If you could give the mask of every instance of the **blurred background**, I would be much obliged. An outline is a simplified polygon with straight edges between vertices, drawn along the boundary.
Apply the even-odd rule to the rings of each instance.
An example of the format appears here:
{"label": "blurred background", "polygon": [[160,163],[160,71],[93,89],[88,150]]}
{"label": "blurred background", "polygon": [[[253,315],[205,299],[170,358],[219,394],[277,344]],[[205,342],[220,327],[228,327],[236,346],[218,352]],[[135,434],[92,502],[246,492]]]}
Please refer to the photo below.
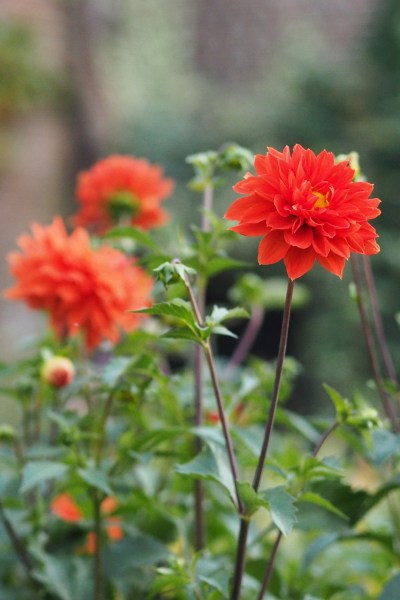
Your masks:
{"label": "blurred background", "polygon": [[[400,358],[395,312],[399,311],[400,238],[399,233],[400,143],[400,3],[396,0],[161,0],[0,0],[0,287],[2,291],[11,284],[5,257],[15,246],[16,237],[34,221],[48,224],[56,213],[68,217],[75,211],[74,190],[76,173],[109,153],[129,153],[163,165],[167,174],[178,181],[175,195],[165,206],[185,226],[201,201],[186,185],[193,174],[184,157],[201,150],[214,149],[231,140],[263,154],[267,145],[278,148],[299,143],[317,152],[325,148],[337,154],[358,150],[364,174],[375,183],[375,194],[382,199],[382,214],[378,223],[382,252],[372,260],[385,324],[396,365]],[[294,402],[306,413],[309,405],[322,402],[321,380],[348,394],[370,376],[355,304],[349,301],[350,267],[342,282],[317,267],[302,280],[311,291],[311,302],[294,314],[289,350],[304,367]],[[42,321],[23,306],[0,298],[0,358],[6,360],[20,352],[23,341],[41,331]],[[269,312],[254,350],[260,355],[275,356],[281,314]],[[237,256],[249,260],[260,275],[284,275],[282,264],[268,270],[256,268],[256,239],[238,241]],[[222,215],[235,195],[228,189],[216,194],[216,212]],[[213,280],[209,300],[222,302],[226,281]]]}

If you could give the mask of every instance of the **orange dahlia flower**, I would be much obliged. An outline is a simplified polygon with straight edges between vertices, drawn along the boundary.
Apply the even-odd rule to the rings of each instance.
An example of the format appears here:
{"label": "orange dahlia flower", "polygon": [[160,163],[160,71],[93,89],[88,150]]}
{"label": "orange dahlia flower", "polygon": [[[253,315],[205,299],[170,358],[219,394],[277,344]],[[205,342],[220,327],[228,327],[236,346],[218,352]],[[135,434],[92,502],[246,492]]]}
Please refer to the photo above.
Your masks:
{"label": "orange dahlia flower", "polygon": [[312,268],[316,260],[324,268],[341,278],[346,261],[352,252],[369,255],[379,252],[376,230],[367,222],[380,214],[378,198],[369,198],[374,187],[368,182],[353,182],[354,172],[346,161],[335,164],[335,155],[325,150],[317,154],[296,144],[292,154],[287,146],[282,153],[270,147],[266,155],[256,155],[254,163],[256,174],[247,173],[244,179],[234,186],[234,190],[245,196],[234,202],[225,214],[227,219],[240,221],[231,229],[247,236],[264,236],[259,245],[258,258],[259,264],[273,264],[283,259],[290,279],[297,279]]}
{"label": "orange dahlia flower", "polygon": [[105,245],[96,249],[91,248],[89,236],[86,230],[78,228],[69,237],[62,221],[58,216],[48,228],[37,224],[32,225],[32,236],[24,235],[19,238],[18,243],[24,254],[11,253],[9,260],[11,271],[17,280],[17,284],[4,294],[10,299],[23,300],[33,309],[42,309],[49,312],[51,324],[59,338],[82,332],[88,349],[94,349],[104,337],[113,342],[118,341],[121,330],[132,330],[138,326],[140,318],[137,314],[126,312],[149,304],[148,297],[153,285],[153,279],[122,253],[111,247]]}
{"label": "orange dahlia flower", "polygon": [[76,196],[81,207],[74,219],[75,225],[90,226],[97,232],[104,232],[112,225],[123,222],[145,230],[163,224],[167,219],[167,215],[159,203],[173,192],[173,181],[163,177],[163,172],[160,166],[150,164],[147,160],[126,156],[120,156],[116,155],[100,160],[89,170],[81,173],[78,177]]}
{"label": "orange dahlia flower", "polygon": [[80,521],[83,519],[83,515],[80,509],[71,496],[67,493],[61,493],[54,499],[51,505],[51,509],[54,514],[62,520],[68,522],[75,523]]}

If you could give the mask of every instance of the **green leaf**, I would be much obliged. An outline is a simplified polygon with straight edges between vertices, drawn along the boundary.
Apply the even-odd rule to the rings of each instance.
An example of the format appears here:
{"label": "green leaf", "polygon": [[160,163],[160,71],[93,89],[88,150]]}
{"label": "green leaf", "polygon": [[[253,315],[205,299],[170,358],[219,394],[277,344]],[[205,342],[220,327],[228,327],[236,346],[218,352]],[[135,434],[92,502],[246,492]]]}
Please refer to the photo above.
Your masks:
{"label": "green leaf", "polygon": [[133,240],[153,250],[159,250],[158,246],[148,233],[142,230],[137,229],[133,227],[116,227],[106,232],[104,236],[106,238],[128,238]]}
{"label": "green leaf", "polygon": [[347,418],[351,411],[351,406],[348,400],[342,397],[342,395],[333,388],[326,384],[322,384],[326,392],[327,392],[335,407],[337,416],[337,419],[339,423],[345,422]]}
{"label": "green leaf", "polygon": [[86,561],[78,557],[72,557],[61,555],[53,555],[47,554],[40,550],[34,550],[33,552],[38,561],[42,564],[34,570],[34,577],[42,583],[50,593],[61,600],[88,600],[92,591],[92,583],[91,578],[88,573]]}
{"label": "green leaf", "polygon": [[204,447],[200,453],[187,463],[176,466],[176,472],[183,475],[189,476],[195,479],[200,479],[213,481],[219,484],[230,496],[234,504],[236,499],[235,487],[225,451],[217,445],[212,447],[210,446]]}
{"label": "green leaf", "polygon": [[248,318],[249,316],[248,312],[244,309],[240,307],[235,307],[231,309],[214,305],[213,309],[210,316],[206,318],[210,323],[215,324],[220,323],[228,319],[239,318]]}
{"label": "green leaf", "polygon": [[270,506],[268,502],[259,495],[257,493],[249,482],[237,482],[240,497],[244,506],[246,515],[250,516],[256,512],[261,506],[269,510]]}
{"label": "green leaf", "polygon": [[206,266],[207,270],[207,274],[210,278],[221,272],[233,269],[238,269],[248,265],[246,262],[225,257],[218,256],[213,258],[208,262]]}
{"label": "green leaf", "polygon": [[195,574],[196,579],[206,584],[213,589],[219,592],[218,598],[229,598],[229,586],[230,572],[229,567],[224,560],[220,560],[215,557],[210,558],[203,555],[197,562]]}
{"label": "green leaf", "polygon": [[[200,341],[208,336],[209,329],[199,326],[189,303],[179,298],[177,298],[171,301],[155,304],[148,308],[138,310],[133,312],[155,315],[175,319],[183,324],[192,335],[183,333],[180,337],[184,337],[184,339],[192,339],[196,341]],[[171,336],[168,331],[164,336],[174,337],[178,337],[175,330],[173,328]]]}
{"label": "green leaf", "polygon": [[109,577],[114,579],[128,573],[133,569],[141,566],[152,565],[164,561],[168,558],[169,553],[167,548],[157,540],[150,536],[139,533],[131,536],[127,535],[117,544],[113,544],[105,553],[105,561],[104,561],[106,573]]}
{"label": "green leaf", "polygon": [[378,598],[378,600],[398,600],[399,596],[400,580],[400,573],[397,573],[385,586],[382,592]]}
{"label": "green leaf", "polygon": [[110,486],[108,482],[107,478],[104,472],[91,467],[77,469],[77,472],[81,479],[90,485],[90,486],[102,491],[107,495],[113,495],[113,491]]}
{"label": "green leaf", "polygon": [[376,465],[380,465],[393,456],[398,455],[400,448],[400,437],[390,431],[380,430],[371,431],[371,437],[373,446],[370,455],[372,460]]}
{"label": "green leaf", "polygon": [[324,498],[318,494],[311,492],[306,492],[301,494],[298,500],[302,502],[309,502],[315,504],[324,508],[329,511],[346,520],[349,518],[340,510],[336,507],[328,500]]}
{"label": "green leaf", "polygon": [[68,466],[63,463],[52,461],[37,461],[33,462],[29,462],[24,466],[22,474],[22,481],[20,489],[20,493],[26,493],[37,485],[54,478],[60,479],[65,475],[68,470]]}
{"label": "green leaf", "polygon": [[283,486],[276,487],[260,492],[259,496],[268,502],[271,513],[272,520],[278,528],[285,536],[289,534],[297,520],[296,516],[297,508],[295,504],[296,500],[293,496],[288,493]]}

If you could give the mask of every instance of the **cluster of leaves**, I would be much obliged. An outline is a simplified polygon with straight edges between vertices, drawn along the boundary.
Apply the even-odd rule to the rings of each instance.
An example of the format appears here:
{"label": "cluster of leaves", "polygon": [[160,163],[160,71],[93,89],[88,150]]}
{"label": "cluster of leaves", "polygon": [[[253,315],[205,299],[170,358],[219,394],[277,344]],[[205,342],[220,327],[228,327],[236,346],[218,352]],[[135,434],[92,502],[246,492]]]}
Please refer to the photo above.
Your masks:
{"label": "cluster of leaves", "polygon": [[[152,235],[130,228],[113,229],[107,237],[120,247],[134,247],[146,267],[153,269],[158,280],[155,290],[156,303],[140,312],[148,315],[144,328],[128,335],[118,346],[83,357],[79,338],[60,348],[52,339],[40,340],[29,357],[1,368],[2,394],[11,396],[20,408],[20,424],[0,426],[0,596],[11,600],[35,597],[39,600],[134,600],[138,598],[182,600],[228,600],[239,524],[237,492],[250,525],[247,567],[241,599],[255,599],[277,533],[289,539],[280,547],[269,591],[270,597],[282,600],[395,600],[400,576],[398,546],[400,541],[398,500],[400,480],[396,473],[400,440],[381,420],[367,393],[356,392],[350,401],[328,386],[324,387],[334,406],[333,417],[305,417],[292,411],[288,403],[301,367],[292,357],[285,360],[276,425],[260,491],[250,485],[260,452],[264,425],[274,387],[275,365],[253,356],[233,366],[220,358],[215,361],[225,412],[240,469],[239,481],[233,480],[212,377],[203,364],[203,423],[194,422],[193,354],[198,346],[207,353],[218,348],[219,335],[235,336],[236,320],[251,317],[256,307],[263,312],[283,307],[285,289],[280,280],[265,283],[246,272],[227,296],[246,307],[212,306],[200,320],[190,297],[211,278],[227,269],[242,269],[243,265],[228,255],[233,236],[211,212],[207,231],[197,228],[179,239],[179,258],[175,248],[164,250]],[[70,357],[78,372],[73,383],[57,390],[42,379],[42,365],[52,353]],[[204,483],[204,548],[195,549],[194,481]],[[98,509],[108,496],[117,500],[115,514],[122,531],[121,539],[113,541],[106,536],[107,521]],[[83,517],[72,522],[54,511],[54,499],[67,493],[80,508]],[[85,549],[85,538],[95,531],[98,543],[94,555]],[[307,289],[297,286],[294,308],[307,301]],[[196,163],[210,176],[200,157]]]}

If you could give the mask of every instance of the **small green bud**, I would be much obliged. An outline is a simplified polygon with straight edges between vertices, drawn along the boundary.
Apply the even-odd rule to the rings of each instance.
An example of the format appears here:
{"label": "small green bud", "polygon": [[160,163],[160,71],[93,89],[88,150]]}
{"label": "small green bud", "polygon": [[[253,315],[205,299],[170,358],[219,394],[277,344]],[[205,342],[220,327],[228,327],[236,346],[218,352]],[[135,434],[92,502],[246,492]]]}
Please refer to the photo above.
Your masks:
{"label": "small green bud", "polygon": [[5,424],[1,425],[0,426],[0,441],[7,442],[9,443],[14,441],[16,437],[16,433],[14,428],[11,425]]}

